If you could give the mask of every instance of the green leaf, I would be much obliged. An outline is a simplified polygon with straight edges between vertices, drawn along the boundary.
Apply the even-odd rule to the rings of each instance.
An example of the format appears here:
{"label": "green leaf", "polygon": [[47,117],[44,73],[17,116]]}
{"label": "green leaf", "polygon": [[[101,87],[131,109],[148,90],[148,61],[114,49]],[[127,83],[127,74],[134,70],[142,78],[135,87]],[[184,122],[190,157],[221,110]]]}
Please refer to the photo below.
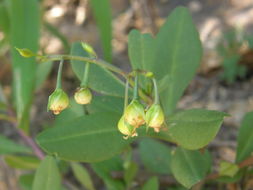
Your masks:
{"label": "green leaf", "polygon": [[[129,33],[128,38],[128,52],[131,63],[133,69],[140,69],[149,71],[153,71],[154,63],[154,59],[155,39],[149,34],[142,34],[137,30],[133,30]],[[149,85],[148,81],[151,82],[150,79],[144,78],[146,77],[141,77],[142,84],[145,85],[145,86],[148,91],[148,85]]]}
{"label": "green leaf", "polygon": [[123,163],[122,159],[118,156],[116,156],[112,158],[111,159],[96,163],[93,163],[91,164],[92,168],[100,178],[102,178],[107,188],[107,189],[114,190],[125,190],[125,188],[123,184],[123,181],[119,180],[113,178],[111,174],[114,172],[123,172]]}
{"label": "green leaf", "polygon": [[22,190],[32,190],[32,185],[34,178],[34,174],[24,174],[20,176],[18,181],[19,185],[20,186]]}
{"label": "green leaf", "polygon": [[218,182],[227,183],[235,183],[241,180],[244,175],[245,170],[244,172],[244,170],[239,170],[233,177],[225,176],[220,176],[217,180]]}
{"label": "green leaf", "polygon": [[244,117],[241,126],[239,130],[237,150],[236,161],[238,163],[250,156],[253,151],[253,145],[252,147],[253,141],[253,131],[252,127],[253,119],[253,112],[248,112]]}
{"label": "green leaf", "polygon": [[39,30],[40,16],[39,5],[37,0],[21,0],[17,1],[15,0],[11,0],[10,14],[11,24],[11,34],[10,36],[12,48],[11,50],[13,73],[13,86],[15,102],[17,111],[17,115],[20,127],[28,131],[29,111],[32,100],[35,81],[36,67],[35,58],[24,58],[20,56],[18,52],[14,47],[30,49],[33,52],[37,52],[38,48]]}
{"label": "green leaf", "polygon": [[17,153],[31,153],[31,151],[28,147],[18,144],[17,144],[14,142],[10,140],[4,136],[0,135],[0,155],[10,154]]}
{"label": "green leaf", "polygon": [[88,190],[95,190],[95,188],[94,188],[92,180],[86,168],[80,164],[76,163],[71,163],[71,166],[73,171],[76,178],[82,185],[84,187]]}
{"label": "green leaf", "polygon": [[159,185],[158,178],[157,177],[153,177],[151,178],[143,185],[142,190],[159,190]]}
{"label": "green leaf", "polygon": [[237,166],[236,164],[225,161],[221,161],[219,171],[220,176],[223,176],[234,177],[239,170],[238,164]]}
{"label": "green leaf", "polygon": [[109,62],[111,62],[112,58],[112,47],[111,43],[112,39],[112,20],[111,9],[109,0],[102,0],[104,1],[98,0],[92,0],[90,1],[92,10],[98,27],[99,29],[101,41],[105,59],[106,60]]}
{"label": "green leaf", "polygon": [[6,2],[0,2],[0,30],[4,32],[5,37],[9,38],[7,37],[9,37],[10,23],[8,9]]}
{"label": "green leaf", "polygon": [[168,132],[173,141],[184,148],[189,149],[199,149],[207,145],[211,141],[213,140],[219,130],[225,116],[228,116],[228,114],[222,112],[206,110],[202,109],[191,109],[176,113],[168,118],[167,123],[169,127]]}
{"label": "green leaf", "polygon": [[[107,70],[96,65],[91,63],[89,73],[89,84],[88,84],[91,89],[102,94],[123,97],[124,95],[124,83],[117,78],[114,74]],[[86,62],[72,60],[71,63],[72,68],[74,72],[81,82],[83,78],[85,67]],[[81,44],[82,43],[77,42],[73,44],[72,43],[71,51],[71,55],[89,57],[89,53],[85,52]]]}
{"label": "green leaf", "polygon": [[29,156],[5,156],[4,158],[6,163],[10,166],[17,169],[35,169],[39,166],[40,162],[41,161],[36,158],[37,157]]}
{"label": "green leaf", "polygon": [[170,169],[171,153],[171,149],[167,146],[155,140],[148,138],[144,138],[146,139],[141,140],[140,145],[140,157],[145,167],[152,172],[154,172],[160,174],[171,174]]}
{"label": "green leaf", "polygon": [[187,190],[189,189],[182,186],[175,186],[177,187],[173,187],[166,189],[169,190]]}
{"label": "green leaf", "polygon": [[221,77],[228,83],[230,84],[234,82],[236,79],[237,75],[239,75],[239,73],[238,73],[240,69],[239,65],[238,63],[241,57],[239,56],[241,55],[233,55],[225,58],[222,63],[223,68],[223,72]]}
{"label": "green leaf", "polygon": [[154,57],[155,41],[150,34],[142,34],[137,30],[133,30],[129,33],[128,38],[128,44],[129,44],[128,48],[128,52],[132,67],[134,68],[132,69],[142,69],[150,71],[152,71],[153,67],[154,67],[153,63],[154,61]]}
{"label": "green leaf", "polygon": [[88,162],[95,162],[107,159],[122,151],[130,142],[129,140],[124,140],[121,135],[118,131],[117,127],[117,123],[120,117],[121,116],[112,112],[101,112],[94,114],[78,118],[74,121],[67,122],[64,126],[49,129],[43,132],[37,137],[37,141],[40,146],[47,152],[55,155],[65,160],[79,161]]}
{"label": "green leaf", "polygon": [[199,65],[202,54],[201,44],[198,33],[195,27],[190,14],[188,10],[183,7],[179,7],[174,10],[161,28],[156,38],[156,51],[154,67],[153,71],[158,80],[162,79],[165,75],[169,75],[170,80],[167,82],[168,88],[160,95],[162,104],[166,111],[166,115],[171,113],[176,106],[177,102],[182,95],[185,89],[194,76],[197,69]]}
{"label": "green leaf", "polygon": [[124,113],[123,112],[123,105],[124,99],[119,97],[105,96],[95,96],[93,99],[91,104],[87,105],[87,108],[90,113],[94,113],[101,112],[101,110],[113,112],[120,114]]}
{"label": "green leaf", "polygon": [[53,127],[60,127],[66,124],[66,122],[68,122],[82,116],[85,116],[84,109],[83,105],[77,104],[73,98],[70,99],[70,104],[68,108],[62,111],[61,114],[57,115],[53,125]]}
{"label": "green leaf", "polygon": [[194,151],[186,150],[178,147],[172,156],[171,165],[172,172],[177,181],[187,188],[190,188],[204,178],[210,168],[211,164],[210,156],[207,151],[203,154],[198,151]]}
{"label": "green leaf", "polygon": [[53,62],[49,61],[48,62],[44,62],[39,64],[37,68],[36,75],[36,82],[35,87],[36,85],[36,89],[37,91],[46,79],[51,71],[52,70]]}
{"label": "green leaf", "polygon": [[36,172],[35,177],[32,188],[34,190],[59,190],[61,186],[61,177],[57,166],[56,161],[53,157],[49,156],[47,156],[41,163],[39,167]]}

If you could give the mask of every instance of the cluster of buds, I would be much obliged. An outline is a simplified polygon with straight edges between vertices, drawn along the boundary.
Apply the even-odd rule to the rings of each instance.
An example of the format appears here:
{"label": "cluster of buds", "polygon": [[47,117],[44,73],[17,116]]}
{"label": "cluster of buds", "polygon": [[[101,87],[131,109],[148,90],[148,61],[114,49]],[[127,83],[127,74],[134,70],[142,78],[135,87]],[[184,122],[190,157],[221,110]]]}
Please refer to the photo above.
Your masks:
{"label": "cluster of buds", "polygon": [[137,100],[133,100],[127,107],[123,115],[120,119],[118,123],[118,128],[121,133],[127,136],[123,137],[126,139],[129,137],[133,137],[138,135],[136,131],[136,129],[145,124],[147,128],[153,128],[155,132],[159,132],[164,122],[164,114],[162,109],[160,105],[158,104],[153,104],[146,112],[144,109],[143,105]]}
{"label": "cluster of buds", "polygon": [[[155,101],[153,105],[151,106],[145,111],[144,106],[138,101],[137,96],[137,87],[134,89],[136,94],[134,98],[129,105],[125,106],[124,113],[122,117],[120,119],[118,123],[118,128],[121,133],[126,136],[124,138],[126,139],[130,137],[133,137],[138,135],[136,131],[136,129],[145,124],[147,128],[153,128],[155,132],[159,132],[161,128],[163,125],[165,117],[164,118],[164,113],[159,103],[158,98],[157,86],[155,81],[154,79],[155,91]],[[137,79],[136,82],[135,87],[137,84]],[[128,99],[127,95],[125,98]],[[127,91],[128,87],[127,89],[126,87],[126,93]]]}
{"label": "cluster of buds", "polygon": [[[69,98],[67,94],[60,88],[56,89],[55,90],[49,97],[48,102],[48,110],[50,110],[56,115],[60,114],[60,112],[67,108],[69,105]],[[91,91],[87,88],[78,88],[74,95],[74,100],[75,98],[76,103],[83,105],[88,104],[90,103],[92,99],[92,95]]]}

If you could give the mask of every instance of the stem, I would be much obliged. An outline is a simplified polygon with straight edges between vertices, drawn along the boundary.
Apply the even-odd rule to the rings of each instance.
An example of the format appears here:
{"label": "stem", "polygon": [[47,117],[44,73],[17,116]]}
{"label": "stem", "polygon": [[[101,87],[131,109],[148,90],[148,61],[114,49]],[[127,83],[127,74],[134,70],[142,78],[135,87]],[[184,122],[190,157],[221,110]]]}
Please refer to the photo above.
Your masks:
{"label": "stem", "polygon": [[136,100],[134,99],[138,99],[138,75],[137,73],[135,77],[134,90],[133,99]]}
{"label": "stem", "polygon": [[31,147],[35,155],[41,160],[44,158],[44,154],[34,141],[31,137],[27,136],[23,131],[16,126],[16,124],[14,124],[14,128],[15,127],[17,132],[19,135],[24,141],[28,145]]}
{"label": "stem", "polygon": [[86,63],[85,68],[84,75],[81,83],[81,87],[87,87],[88,85],[88,77],[89,73],[90,63]]}
{"label": "stem", "polygon": [[155,101],[154,99],[154,104],[159,104],[159,94],[156,80],[155,78],[152,78],[153,83],[154,87],[154,95]]}
{"label": "stem", "polygon": [[4,120],[10,122],[12,124],[19,135],[26,144],[31,147],[34,153],[38,158],[42,160],[44,158],[44,154],[34,141],[31,137],[26,134],[23,130],[18,127],[17,119],[16,118],[13,114],[12,110],[10,108],[10,114],[6,115],[0,114],[0,120]]}
{"label": "stem", "polygon": [[[124,71],[117,67],[107,62],[100,59],[94,58],[85,57],[68,55],[45,55],[47,56],[42,56],[43,58],[49,61],[58,61],[63,59],[64,60],[74,60],[92,63],[116,73],[119,74],[128,80],[129,80],[129,84],[131,84],[131,86],[134,86],[134,82],[128,77],[131,77],[135,74],[133,73],[138,73],[143,75],[145,76],[150,72],[143,70],[138,69],[129,73],[124,72]],[[148,103],[151,103],[152,101],[150,97],[146,95],[143,91],[139,90],[139,94],[142,99]]]}
{"label": "stem", "polygon": [[79,56],[65,55],[51,55],[49,56],[45,56],[45,60],[46,58],[49,62],[50,61],[65,60],[74,60],[87,62],[95,64],[119,74],[126,78],[127,78],[127,74],[122,70],[107,62],[100,59],[95,58],[83,57]]}
{"label": "stem", "polygon": [[62,76],[62,72],[63,64],[64,60],[62,58],[61,61],[60,61],[58,70],[57,79],[56,89],[61,89],[62,87],[61,80]]}
{"label": "stem", "polygon": [[125,110],[128,104],[128,94],[129,82],[130,81],[126,80],[125,88],[125,92],[124,103],[124,113],[125,111]]}

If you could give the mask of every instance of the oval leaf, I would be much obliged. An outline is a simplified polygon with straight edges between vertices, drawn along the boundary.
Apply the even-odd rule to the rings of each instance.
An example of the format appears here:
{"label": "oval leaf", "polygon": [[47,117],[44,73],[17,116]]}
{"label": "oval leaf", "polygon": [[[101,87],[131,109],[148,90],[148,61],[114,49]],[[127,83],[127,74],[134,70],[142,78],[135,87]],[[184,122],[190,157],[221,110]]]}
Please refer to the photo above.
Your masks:
{"label": "oval leaf", "polygon": [[168,132],[171,137],[173,141],[184,148],[193,150],[195,149],[199,149],[207,145],[216,135],[219,130],[225,116],[228,116],[228,114],[222,112],[206,110],[202,109],[192,109],[190,110],[182,111],[175,114],[168,118],[167,123],[169,127]]}
{"label": "oval leaf", "polygon": [[33,184],[32,190],[59,190],[61,185],[61,179],[60,175],[56,162],[54,158],[50,156],[47,156],[41,163],[36,172],[35,177]]}
{"label": "oval leaf", "polygon": [[204,178],[210,168],[211,164],[210,156],[207,151],[203,154],[198,151],[194,151],[186,150],[178,147],[172,156],[171,165],[172,172],[177,181],[187,188],[190,188],[195,184]]}
{"label": "oval leaf", "polygon": [[182,95],[185,89],[194,76],[197,69],[200,63],[202,55],[202,51],[201,44],[198,33],[193,22],[190,14],[187,8],[179,7],[174,10],[168,18],[165,23],[161,28],[157,36],[156,41],[156,45],[155,66],[153,71],[158,79],[162,79],[165,75],[169,75],[170,80],[167,83],[167,88],[161,95],[161,101],[166,112],[166,115],[171,113],[174,109],[178,100]]}
{"label": "oval leaf", "polygon": [[151,178],[143,185],[142,190],[159,190],[159,185],[158,178],[157,177],[153,177]]}
{"label": "oval leaf", "polygon": [[86,168],[80,164],[76,163],[72,163],[71,166],[73,171],[76,178],[82,185],[84,187],[88,190],[95,190],[94,185],[93,187],[93,183],[89,174]]}
{"label": "oval leaf", "polygon": [[250,112],[246,114],[242,122],[242,124],[239,130],[238,141],[237,150],[236,161],[239,162],[243,161],[245,159],[249,156],[250,156],[253,151],[253,145],[252,147],[253,141],[253,130],[252,126],[253,122],[253,112]]}
{"label": "oval leaf", "polygon": [[66,160],[80,161],[87,162],[94,162],[104,160],[109,158],[122,151],[126,145],[127,145],[131,142],[128,140],[124,140],[121,135],[118,131],[117,127],[117,123],[120,117],[117,113],[102,112],[78,118],[74,121],[68,122],[63,126],[49,129],[43,132],[37,137],[37,141],[40,146],[46,151],[59,157]]}
{"label": "oval leaf", "polygon": [[140,157],[145,167],[151,171],[156,173],[163,174],[170,174],[170,170],[171,152],[170,148],[164,144],[161,143],[155,140],[148,138],[144,138],[140,143]]}

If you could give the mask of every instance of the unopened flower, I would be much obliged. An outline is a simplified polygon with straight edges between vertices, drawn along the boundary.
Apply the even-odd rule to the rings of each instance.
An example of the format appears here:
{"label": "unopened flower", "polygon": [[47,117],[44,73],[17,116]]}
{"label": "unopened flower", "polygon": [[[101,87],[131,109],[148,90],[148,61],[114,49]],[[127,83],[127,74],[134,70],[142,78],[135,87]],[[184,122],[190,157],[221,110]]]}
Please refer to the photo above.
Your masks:
{"label": "unopened flower", "polygon": [[91,91],[87,88],[79,88],[75,93],[74,97],[76,102],[79,104],[88,104],[90,103],[92,99],[92,95]]}
{"label": "unopened flower", "polygon": [[27,58],[35,56],[35,54],[29,49],[25,49],[27,48],[22,49],[16,48],[16,49],[22,57],[26,57]]}
{"label": "unopened flower", "polygon": [[67,108],[69,104],[69,99],[67,94],[61,89],[57,89],[49,96],[48,103],[48,110],[50,110],[56,115],[57,115],[63,110]]}
{"label": "unopened flower", "polygon": [[121,133],[127,136],[123,138],[127,139],[128,137],[132,137],[137,136],[136,129],[135,127],[129,124],[125,121],[124,116],[122,116],[119,121],[118,124],[118,128]]}
{"label": "unopened flower", "polygon": [[146,113],[146,122],[148,127],[154,128],[155,132],[159,132],[161,127],[164,122],[164,114],[162,109],[160,105],[156,104],[153,104],[148,110]]}
{"label": "unopened flower", "polygon": [[133,100],[126,108],[124,115],[124,118],[126,122],[133,126],[138,127],[144,124],[145,122],[145,117],[144,108],[142,104],[137,100]]}

